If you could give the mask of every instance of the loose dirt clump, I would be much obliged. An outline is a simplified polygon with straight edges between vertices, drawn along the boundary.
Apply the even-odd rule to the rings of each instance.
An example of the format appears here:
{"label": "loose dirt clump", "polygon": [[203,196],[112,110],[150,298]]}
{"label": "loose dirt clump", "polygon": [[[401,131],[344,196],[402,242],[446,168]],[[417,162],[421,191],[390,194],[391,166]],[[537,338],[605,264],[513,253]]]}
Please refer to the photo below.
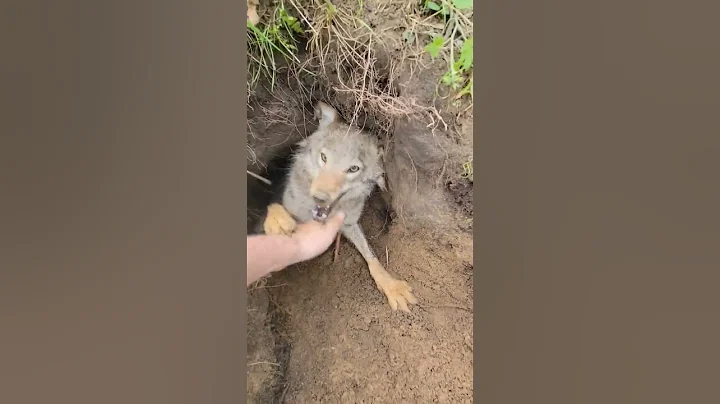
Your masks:
{"label": "loose dirt clump", "polygon": [[[370,198],[360,222],[374,251],[390,272],[410,283],[419,302],[410,313],[392,312],[383,294],[376,287],[359,252],[343,238],[335,262],[333,248],[314,260],[296,265],[262,280],[248,291],[248,403],[385,402],[472,403],[473,332],[472,177],[467,175],[467,164],[472,158],[472,109],[450,97],[438,98],[438,83],[448,67],[421,52],[423,43],[407,41],[409,26],[419,34],[425,20],[402,1],[333,2],[330,21],[328,3],[291,1],[258,5],[260,20],[281,3],[311,25],[292,61],[277,66],[275,80],[257,79],[248,98],[248,171],[255,175],[248,177],[248,232],[259,231],[267,204],[278,195],[293,144],[313,132],[317,125],[313,116],[314,103],[321,100],[333,105],[348,120],[376,135],[386,149],[387,192],[376,191]],[[255,176],[270,180],[270,186]]]}
{"label": "loose dirt clump", "polygon": [[461,207],[462,211],[472,216],[473,212],[473,186],[469,181],[463,180],[452,180],[447,183],[447,187],[453,198],[454,202]]}

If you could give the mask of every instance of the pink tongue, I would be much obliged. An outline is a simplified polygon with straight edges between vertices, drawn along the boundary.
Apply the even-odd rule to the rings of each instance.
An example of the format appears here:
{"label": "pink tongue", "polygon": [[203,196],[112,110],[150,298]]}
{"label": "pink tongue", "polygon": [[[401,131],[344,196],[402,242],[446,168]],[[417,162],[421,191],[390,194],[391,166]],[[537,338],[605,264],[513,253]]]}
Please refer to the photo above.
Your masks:
{"label": "pink tongue", "polygon": [[329,212],[329,208],[316,206],[317,207],[314,207],[312,211],[313,219],[317,221],[324,221],[328,216]]}

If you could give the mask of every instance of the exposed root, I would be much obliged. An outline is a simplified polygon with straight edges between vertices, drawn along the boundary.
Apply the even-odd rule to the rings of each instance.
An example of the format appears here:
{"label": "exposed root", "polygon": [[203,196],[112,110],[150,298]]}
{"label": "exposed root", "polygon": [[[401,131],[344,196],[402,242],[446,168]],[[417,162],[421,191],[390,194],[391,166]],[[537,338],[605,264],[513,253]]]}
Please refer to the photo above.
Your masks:
{"label": "exposed root", "polygon": [[[417,40],[409,42],[389,33],[397,28],[372,28],[362,17],[364,10],[361,3],[350,2],[334,4],[321,0],[283,0],[274,6],[281,7],[296,16],[304,29],[305,52],[301,52],[283,68],[284,81],[296,93],[294,98],[305,104],[312,104],[317,98],[332,99],[335,106],[349,123],[364,126],[364,120],[371,119],[375,133],[386,140],[392,132],[395,118],[417,116],[428,120],[433,127],[440,124],[447,129],[447,125],[434,106],[424,105],[412,98],[399,95],[398,82],[401,72],[410,72],[411,78],[417,65],[422,63],[423,48]],[[403,24],[410,30],[418,30],[429,23],[428,18],[418,19],[417,7],[411,1],[399,9],[383,10],[390,6],[390,2],[377,2],[373,4],[375,13],[392,12],[406,12]],[[264,115],[285,122],[287,117],[271,111]],[[267,10],[263,15],[276,16],[276,12]],[[248,103],[254,97],[249,94]]]}
{"label": "exposed root", "polygon": [[247,169],[247,174],[248,174],[257,179],[267,184],[268,185],[272,185],[272,182],[269,180],[263,177],[248,170]]}
{"label": "exposed root", "polygon": [[341,236],[339,232],[336,237],[335,247],[334,251],[333,264],[335,264],[337,262],[339,254],[340,242],[340,240]]}

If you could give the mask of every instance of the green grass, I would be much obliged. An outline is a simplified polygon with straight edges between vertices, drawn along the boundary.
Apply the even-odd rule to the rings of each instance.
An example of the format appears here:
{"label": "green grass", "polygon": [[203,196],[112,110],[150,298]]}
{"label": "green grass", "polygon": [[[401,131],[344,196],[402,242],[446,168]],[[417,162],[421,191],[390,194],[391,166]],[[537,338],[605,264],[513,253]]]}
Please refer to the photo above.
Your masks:
{"label": "green grass", "polygon": [[300,63],[297,54],[298,39],[305,34],[305,30],[299,20],[290,14],[282,1],[279,1],[272,10],[272,15],[256,26],[247,20],[248,52],[250,60],[248,83],[251,88],[263,77],[269,80],[272,89],[275,83],[278,67],[277,57],[284,58],[288,65],[296,65]]}
{"label": "green grass", "polygon": [[442,34],[436,34],[424,49],[433,60],[441,56],[448,62],[448,69],[439,81],[455,93],[454,99],[457,100],[468,94],[472,100],[473,80],[472,74],[473,62],[473,51],[472,22],[468,16],[472,11],[473,7],[472,0],[425,0],[424,6],[425,11],[442,20],[446,23],[445,30]]}
{"label": "green grass", "polygon": [[[402,100],[387,98],[383,88],[368,87],[373,86],[378,76],[375,65],[377,61],[372,51],[379,46],[392,54],[393,48],[402,50],[390,58],[390,67],[385,67],[386,71],[393,72],[409,66],[411,72],[426,52],[433,60],[443,61],[447,67],[437,81],[436,96],[450,101],[454,105],[459,107],[467,98],[472,106],[473,78],[472,0],[416,0],[404,6],[407,15],[401,26],[406,30],[401,39],[375,31],[364,19],[366,12],[381,17],[384,9],[397,10],[398,3],[380,2],[370,11],[364,9],[364,1],[333,4],[332,0],[269,0],[257,26],[247,23],[249,65],[248,70],[248,100],[259,82],[267,82],[272,92],[285,69],[312,76],[318,81],[328,80],[334,75],[338,76],[336,85],[341,91],[352,95],[356,100],[356,108],[374,108],[384,114],[396,116],[419,111],[424,108]],[[298,47],[306,41],[307,47],[300,56]]]}

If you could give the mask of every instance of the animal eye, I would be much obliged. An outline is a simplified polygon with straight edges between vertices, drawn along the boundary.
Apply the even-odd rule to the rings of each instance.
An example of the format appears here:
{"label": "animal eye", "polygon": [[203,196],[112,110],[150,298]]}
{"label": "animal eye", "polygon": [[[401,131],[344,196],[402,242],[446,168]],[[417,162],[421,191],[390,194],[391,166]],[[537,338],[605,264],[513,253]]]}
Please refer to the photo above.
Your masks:
{"label": "animal eye", "polygon": [[358,166],[354,165],[352,166],[348,169],[348,173],[349,172],[353,173],[358,171],[360,168]]}
{"label": "animal eye", "polygon": [[327,158],[325,154],[323,153],[320,154],[322,162],[326,162],[327,160]]}

